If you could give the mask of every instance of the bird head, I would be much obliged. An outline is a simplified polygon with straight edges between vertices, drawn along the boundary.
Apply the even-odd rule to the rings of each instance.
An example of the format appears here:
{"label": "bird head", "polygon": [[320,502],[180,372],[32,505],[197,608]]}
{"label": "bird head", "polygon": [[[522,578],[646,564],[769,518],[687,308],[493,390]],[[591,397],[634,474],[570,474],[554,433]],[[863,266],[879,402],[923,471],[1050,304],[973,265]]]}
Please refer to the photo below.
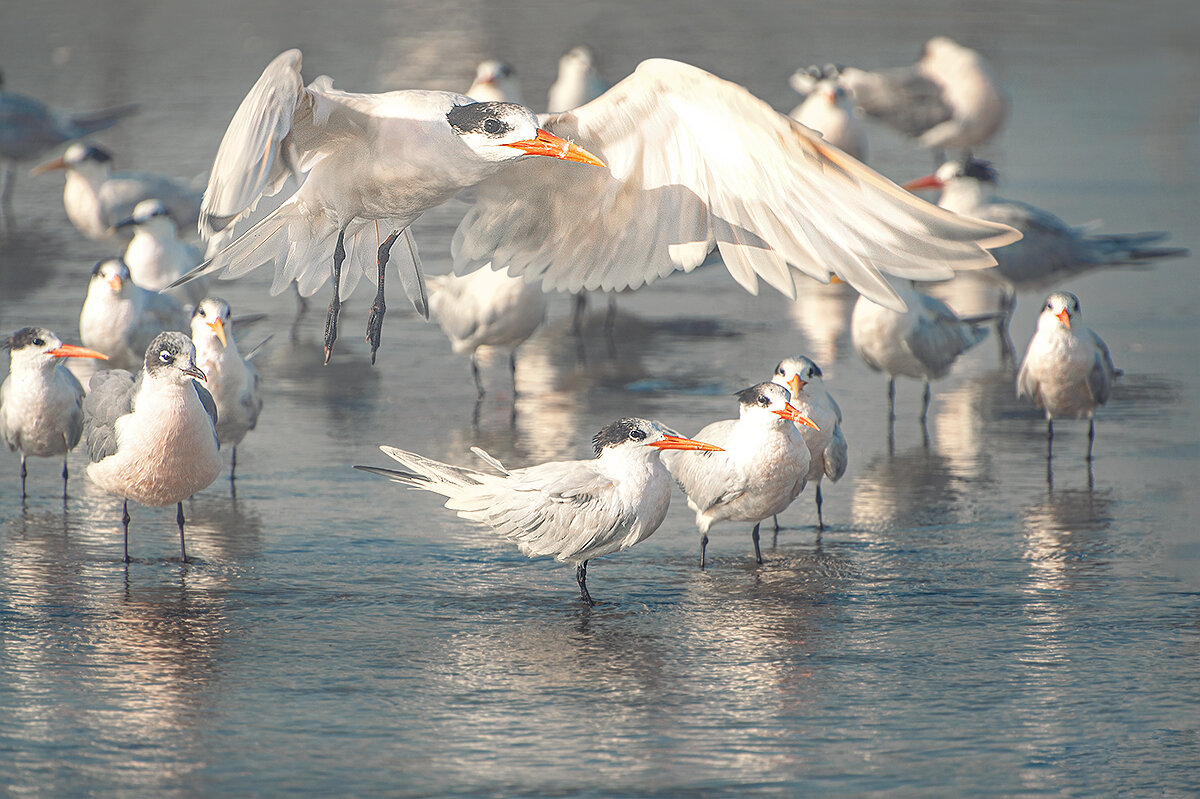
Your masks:
{"label": "bird head", "polygon": [[145,354],[144,365],[145,374],[150,378],[179,383],[183,383],[193,379],[206,380],[205,373],[196,366],[196,351],[192,342],[185,334],[175,331],[161,333],[152,341]]}
{"label": "bird head", "polygon": [[513,103],[483,102],[454,106],[447,115],[447,121],[460,140],[484,161],[505,162],[533,155],[549,157],[604,167],[604,163],[582,148],[538,127],[537,117],[529,109]]}
{"label": "bird head", "polygon": [[781,419],[793,422],[819,430],[819,427],[790,404],[788,391],[785,387],[772,382],[763,382],[736,393],[739,399],[742,418],[768,414]]}
{"label": "bird head", "polygon": [[191,318],[191,334],[194,343],[208,343],[214,338],[219,341],[222,348],[226,347],[232,334],[230,318],[231,310],[227,302],[220,298],[214,297],[205,297],[196,307]]}
{"label": "bird head", "polygon": [[22,368],[51,368],[60,358],[79,357],[107,360],[107,356],[97,351],[74,345],[64,344],[54,332],[44,328],[26,327],[15,332],[3,342],[3,347],[10,351],[11,368],[14,372]]}

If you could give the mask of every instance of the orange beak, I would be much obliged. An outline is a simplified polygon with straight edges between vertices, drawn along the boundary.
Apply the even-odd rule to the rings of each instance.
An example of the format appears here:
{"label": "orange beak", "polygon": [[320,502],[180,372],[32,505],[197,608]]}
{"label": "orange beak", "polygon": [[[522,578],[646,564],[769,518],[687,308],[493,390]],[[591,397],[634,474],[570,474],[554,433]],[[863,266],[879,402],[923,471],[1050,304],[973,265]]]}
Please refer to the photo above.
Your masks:
{"label": "orange beak", "polygon": [[119,276],[112,276],[107,282],[114,293],[118,293],[122,290],[123,282]]}
{"label": "orange beak", "polygon": [[67,164],[63,156],[49,161],[35,167],[30,174],[37,175],[49,171],[67,168]]}
{"label": "orange beak", "polygon": [[794,375],[792,379],[788,381],[788,387],[793,398],[797,397],[801,389],[806,385],[806,381],[800,380],[798,375]]}
{"label": "orange beak", "polygon": [[602,167],[607,167],[602,161],[582,148],[542,129],[538,129],[536,138],[506,145],[519,149],[529,154],[544,156]]}
{"label": "orange beak", "polygon": [[801,414],[796,408],[789,403],[785,403],[785,408],[774,412],[782,418],[790,420],[797,423],[819,431],[820,429],[816,424],[806,417]]}
{"label": "orange beak", "polygon": [[212,322],[206,324],[213,330],[223,346],[227,346],[226,335],[224,329],[224,324],[222,318],[218,318]]}
{"label": "orange beak", "polygon": [[937,188],[943,188],[945,184],[936,174],[931,174],[914,180],[902,185],[902,188],[910,192],[922,189]]}
{"label": "orange beak", "polygon": [[1068,311],[1065,308],[1056,314],[1055,314],[1060,321],[1066,328],[1070,329],[1070,319]]}
{"label": "orange beak", "polygon": [[714,445],[682,437],[667,435],[662,439],[646,445],[661,450],[668,449],[677,450],[710,451],[723,451],[723,449]]}
{"label": "orange beak", "polygon": [[70,357],[94,358],[96,359],[107,360],[108,356],[100,352],[79,346],[63,344],[47,353],[57,358]]}

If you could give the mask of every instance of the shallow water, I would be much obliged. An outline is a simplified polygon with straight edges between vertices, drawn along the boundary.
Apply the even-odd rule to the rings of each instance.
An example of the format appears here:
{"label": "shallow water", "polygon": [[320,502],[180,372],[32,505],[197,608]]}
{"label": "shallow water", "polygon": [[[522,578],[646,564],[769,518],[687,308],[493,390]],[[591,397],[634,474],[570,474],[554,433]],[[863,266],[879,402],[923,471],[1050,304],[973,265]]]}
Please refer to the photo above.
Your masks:
{"label": "shallow water", "polygon": [[[918,423],[920,386],[902,380],[890,438],[884,380],[859,361],[848,341],[848,299],[815,288],[799,301],[742,293],[719,267],[668,280],[620,300],[614,358],[601,332],[604,303],[595,301],[582,361],[569,330],[569,303],[555,298],[549,324],[519,355],[515,422],[503,364],[485,372],[493,391],[475,414],[469,371],[439,332],[393,302],[376,368],[358,336],[370,297],[362,289],[349,300],[334,364],[320,366],[321,294],[290,340],[291,297],[268,297],[265,272],[218,286],[237,313],[270,312],[245,340],[277,334],[261,363],[267,414],[239,449],[236,500],[224,478],[185,504],[192,564],[182,567],[170,509],[133,508],[130,567],[120,564],[120,504],[86,482],[84,455],[72,454],[71,498],[63,505],[55,462],[31,460],[30,501],[21,506],[15,456],[0,459],[0,622],[0,793],[15,795],[393,794],[398,795],[1193,795],[1200,790],[1200,540],[1193,520],[1199,476],[1197,255],[1149,270],[1104,272],[1068,284],[1126,373],[1097,423],[1096,458],[1089,470],[1083,423],[1061,423],[1048,471],[1042,418],[1013,397],[1013,373],[989,338],[937,384],[926,431]],[[986,52],[1013,98],[1010,125],[990,149],[1007,194],[1114,232],[1167,229],[1180,246],[1200,247],[1200,22],[1188,4],[1093,4],[872,2],[806,10],[782,3],[403,4],[43,2],[0,10],[0,51],[8,86],[74,109],[139,100],[142,114],[101,136],[123,167],[201,174],[239,100],[271,56],[299,45],[310,77],[327,71],[344,89],[465,88],[479,59],[499,55],[517,64],[529,99],[544,97],[559,53],[579,40],[593,44],[614,79],[650,55],[680,57],[744,84],[784,112],[797,102],[785,79],[796,66],[829,60],[874,67],[911,63],[925,38],[943,32]],[[631,551],[594,562],[589,574],[597,608],[581,605],[568,566],[526,557],[441,509],[437,500],[350,469],[353,463],[387,465],[375,446],[385,442],[463,464],[477,444],[512,466],[586,454],[594,431],[620,415],[655,416],[688,433],[736,411],[731,392],[764,378],[782,355],[807,351],[820,361],[845,414],[852,461],[843,481],[824,487],[827,529],[818,541],[811,493],[801,495],[755,568],[748,528],[717,527],[701,572],[696,531],[680,494],[659,532]],[[38,323],[74,339],[89,267],[108,251],[79,237],[61,211],[61,178],[18,175],[15,228],[0,244],[0,330]],[[872,124],[872,163],[896,180],[926,173],[932,158]],[[431,211],[415,228],[428,272],[447,271],[449,238],[462,206]],[[1021,296],[1012,331],[1023,351],[1041,296]],[[962,306],[975,300],[967,286],[949,295]]]}

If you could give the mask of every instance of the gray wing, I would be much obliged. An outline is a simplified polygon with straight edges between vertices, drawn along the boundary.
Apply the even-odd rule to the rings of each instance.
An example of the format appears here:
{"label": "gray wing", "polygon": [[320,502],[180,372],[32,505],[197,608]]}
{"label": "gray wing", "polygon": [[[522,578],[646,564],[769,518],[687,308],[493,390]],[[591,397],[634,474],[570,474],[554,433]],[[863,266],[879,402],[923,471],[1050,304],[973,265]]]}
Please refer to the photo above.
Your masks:
{"label": "gray wing", "polygon": [[1011,226],[1022,232],[1023,239],[991,251],[997,262],[996,272],[1010,281],[1030,287],[1053,284],[1067,275],[1088,268],[1089,264],[1081,262],[1080,253],[1081,239],[1077,232],[1062,220],[1050,213],[1031,205],[1009,200],[997,200],[978,209],[978,217]]}
{"label": "gray wing", "polygon": [[66,433],[68,449],[74,449],[81,439],[84,424],[83,402],[85,395],[84,390],[78,379],[63,365],[59,365],[58,370],[61,379],[75,395],[75,405],[69,417]]}
{"label": "gray wing", "polygon": [[1021,364],[1016,381],[1017,393],[1017,398],[1030,398],[1038,407],[1042,407],[1040,384],[1034,376],[1029,365],[1029,356],[1028,351]]}
{"label": "gray wing", "polygon": [[[15,451],[17,443],[10,438],[11,433],[5,421],[6,415],[0,412],[0,436],[9,447],[10,449]],[[6,404],[7,399],[7,395],[10,390],[10,380],[6,379],[0,385],[0,409]]]}
{"label": "gray wing", "polygon": [[97,462],[117,452],[116,423],[119,418],[132,412],[132,400],[138,386],[132,374],[125,370],[104,370],[93,375],[89,384],[89,392],[83,402],[84,417],[83,431],[91,462]]}
{"label": "gray wing", "polygon": [[260,387],[260,380],[257,370],[248,360],[243,360],[246,374],[246,388],[243,392],[240,401],[246,415],[248,429],[252,430],[256,427],[257,419],[261,411],[263,403]]}
{"label": "gray wing", "polygon": [[1110,353],[1106,345],[1101,338],[1089,329],[1087,332],[1097,349],[1095,361],[1087,379],[1089,389],[1096,402],[1102,405],[1106,403],[1110,396],[1114,379],[1119,372],[1113,364]]}
{"label": "gray wing", "polygon": [[[660,457],[687,496],[690,503],[700,510],[705,511],[717,505],[733,501],[745,493],[745,486],[735,479],[735,470],[727,465],[728,455],[724,452],[665,450]],[[722,447],[729,439],[736,420],[731,419],[718,421],[704,427],[695,437]]]}
{"label": "gray wing", "polygon": [[209,417],[213,426],[213,434],[215,441],[217,438],[215,428],[218,417],[218,411],[214,400],[210,392],[196,381],[191,381],[194,387],[201,403]]}
{"label": "gray wing", "polygon": [[943,99],[941,87],[911,66],[870,72],[851,68],[841,72],[839,78],[853,93],[855,101],[867,114],[880,120],[910,137],[916,137],[935,126],[952,118],[953,110]]}
{"label": "gray wing", "polygon": [[918,319],[918,323],[906,342],[911,352],[937,377],[942,377],[958,356],[986,337],[989,328],[972,326],[960,320],[952,309],[942,301],[927,295],[918,294],[923,312]]}
{"label": "gray wing", "polygon": [[836,482],[844,475],[848,465],[848,445],[841,428],[839,411],[838,410],[839,422],[834,429],[832,438],[824,453],[824,472],[827,477]]}

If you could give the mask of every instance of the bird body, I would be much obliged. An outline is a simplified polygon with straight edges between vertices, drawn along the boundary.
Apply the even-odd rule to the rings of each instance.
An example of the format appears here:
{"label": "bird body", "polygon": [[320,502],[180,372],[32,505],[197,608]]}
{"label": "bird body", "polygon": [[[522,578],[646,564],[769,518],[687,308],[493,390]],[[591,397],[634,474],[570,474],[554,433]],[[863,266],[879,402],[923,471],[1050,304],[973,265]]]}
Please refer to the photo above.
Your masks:
{"label": "bird body", "polygon": [[138,203],[148,199],[157,199],[164,203],[180,226],[189,229],[196,223],[199,215],[201,192],[186,182],[155,173],[111,171],[112,155],[94,145],[76,143],[67,148],[63,156],[34,168],[35,174],[51,170],[65,169],[67,173],[64,189],[64,207],[71,222],[89,239],[105,242],[125,239],[124,234],[114,230],[117,223],[132,215]]}
{"label": "bird body", "polygon": [[1048,420],[1058,417],[1079,418],[1093,418],[1096,408],[1107,402],[1116,376],[1121,373],[1114,366],[1107,346],[1100,337],[1083,324],[1078,298],[1068,292],[1056,292],[1049,295],[1037,321],[1037,328],[1018,372],[1017,385],[1018,397],[1031,399],[1037,406],[1044,409]]}
{"label": "bird body", "polygon": [[589,47],[581,45],[570,49],[559,59],[557,77],[548,92],[547,111],[552,114],[565,112],[579,107],[595,99],[608,90],[609,84],[601,76],[595,67],[593,54]]}
{"label": "bird body", "polygon": [[462,518],[483,524],[518,546],[529,557],[548,556],[575,566],[583,600],[592,603],[586,588],[586,564],[591,559],[624,550],[649,537],[665,518],[671,495],[671,476],[660,459],[660,451],[677,449],[716,450],[715,446],[669,434],[659,423],[630,417],[605,426],[593,440],[596,457],[591,460],[551,462],[510,471],[480,449],[475,453],[502,473],[492,474],[443,463],[385,445],[381,450],[404,466],[405,471],[356,466],[409,486],[447,496],[445,507],[456,512]]}
{"label": "bird body", "polygon": [[179,303],[173,297],[144,289],[134,284],[124,263],[119,259],[108,259],[98,263],[92,273],[79,321],[80,336],[85,345],[106,354],[114,368],[137,369],[143,361],[146,348],[159,333],[169,330],[189,330],[188,318]]}
{"label": "bird body", "polygon": [[798,122],[820,133],[824,140],[851,156],[865,163],[867,154],[867,137],[865,127],[855,115],[853,104],[846,91],[836,81],[827,79],[818,82],[813,91],[789,115]]}
{"label": "bird body", "polygon": [[210,297],[199,302],[191,318],[191,337],[197,353],[196,364],[205,373],[207,389],[212,396],[217,410],[216,432],[220,443],[236,446],[256,424],[263,403],[257,368],[240,354],[232,326],[230,305],[220,298]]}
{"label": "bird body", "polygon": [[715,422],[704,427],[695,437],[720,447],[722,451],[710,453],[665,453],[664,461],[688,497],[688,505],[696,514],[696,522],[701,534],[701,566],[705,565],[705,553],[710,527],[721,521],[755,522],[753,537],[757,562],[762,563],[758,540],[759,522],[783,511],[804,488],[810,468],[810,453],[795,423],[810,424],[788,401],[787,390],[773,383],[761,383],[739,392],[740,418]]}
{"label": "bird body", "polygon": [[[180,239],[178,227],[163,201],[156,199],[142,200],[134,207],[132,215],[116,223],[117,228],[132,228],[133,235],[124,252],[123,259],[135,284],[150,291],[162,291],[184,274],[199,265],[204,259],[202,249]],[[194,305],[205,297],[206,281],[193,281],[183,287],[188,300]]]}
{"label": "bird body", "polygon": [[796,422],[796,427],[808,448],[810,456],[810,466],[806,481],[814,485],[818,511],[819,529],[822,529],[820,483],[826,476],[835,483],[844,475],[848,465],[848,446],[841,427],[842,411],[823,383],[823,372],[817,364],[805,356],[795,356],[784,359],[777,366],[771,381],[790,390],[790,403],[800,414],[814,423],[816,428]]}
{"label": "bird body", "polygon": [[10,353],[10,372],[0,387],[0,437],[11,451],[21,452],[22,496],[25,496],[25,458],[30,455],[41,457],[64,456],[64,494],[66,477],[65,455],[79,443],[83,428],[83,387],[60,360],[66,357],[105,358],[101,353],[65,344],[51,331],[40,328],[25,327],[5,339],[4,346]]}

